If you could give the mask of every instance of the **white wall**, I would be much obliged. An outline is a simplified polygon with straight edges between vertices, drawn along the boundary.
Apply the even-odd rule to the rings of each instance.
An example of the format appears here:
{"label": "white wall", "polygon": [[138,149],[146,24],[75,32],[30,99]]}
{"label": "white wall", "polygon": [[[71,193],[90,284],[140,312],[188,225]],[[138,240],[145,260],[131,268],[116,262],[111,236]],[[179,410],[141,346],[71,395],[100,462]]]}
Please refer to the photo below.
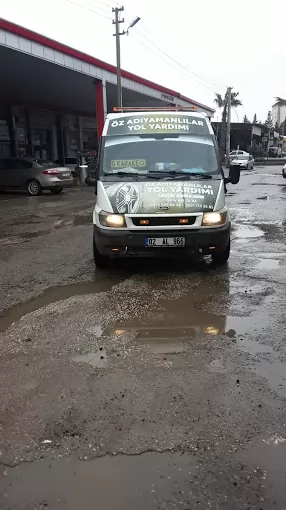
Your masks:
{"label": "white wall", "polygon": [[273,123],[274,127],[277,121],[279,125],[285,120],[286,114],[286,106],[283,106],[279,107],[278,105],[276,105],[272,107],[272,113]]}

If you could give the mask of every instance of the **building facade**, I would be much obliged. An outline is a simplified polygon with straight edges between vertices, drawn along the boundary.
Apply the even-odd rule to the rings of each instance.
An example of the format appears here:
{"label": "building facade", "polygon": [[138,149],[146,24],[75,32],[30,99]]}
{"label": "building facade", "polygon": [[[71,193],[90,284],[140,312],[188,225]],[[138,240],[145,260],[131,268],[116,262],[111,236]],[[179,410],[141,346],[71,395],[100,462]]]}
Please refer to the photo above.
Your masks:
{"label": "building facade", "polygon": [[[269,146],[279,146],[279,134],[274,130],[269,130],[268,127],[263,124],[243,123],[231,123],[230,135],[231,143],[231,150],[240,149],[246,151],[250,150],[259,152],[259,149],[267,153]],[[222,122],[213,122],[212,124],[217,137],[218,139],[219,131],[222,128]]]}
{"label": "building facade", "polygon": [[272,119],[274,127],[275,126],[277,122],[279,127],[286,119],[286,105],[284,106],[282,106],[277,103],[275,103],[272,107]]}

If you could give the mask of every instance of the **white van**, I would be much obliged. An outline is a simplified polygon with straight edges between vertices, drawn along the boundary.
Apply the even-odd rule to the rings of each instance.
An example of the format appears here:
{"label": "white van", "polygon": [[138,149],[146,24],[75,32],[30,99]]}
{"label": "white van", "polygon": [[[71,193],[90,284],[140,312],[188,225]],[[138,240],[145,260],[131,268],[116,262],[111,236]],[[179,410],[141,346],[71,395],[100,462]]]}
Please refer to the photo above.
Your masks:
{"label": "white van", "polygon": [[95,184],[96,202],[93,215],[93,247],[95,264],[99,267],[105,266],[111,258],[140,256],[147,257],[169,256],[173,257],[210,254],[215,263],[223,264],[228,261],[230,249],[230,221],[228,208],[225,203],[225,182],[236,184],[240,176],[240,168],[232,165],[229,178],[225,179],[221,165],[216,141],[210,122],[204,114],[196,112],[194,108],[182,111],[174,108],[158,109],[132,109],[123,108],[121,113],[114,113],[107,116],[101,140]]}

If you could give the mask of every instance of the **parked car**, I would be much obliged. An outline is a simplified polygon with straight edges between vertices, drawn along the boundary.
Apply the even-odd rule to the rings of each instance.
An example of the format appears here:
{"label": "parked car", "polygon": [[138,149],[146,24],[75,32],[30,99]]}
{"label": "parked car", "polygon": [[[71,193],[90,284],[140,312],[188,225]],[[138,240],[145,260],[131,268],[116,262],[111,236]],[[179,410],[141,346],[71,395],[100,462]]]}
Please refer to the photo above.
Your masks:
{"label": "parked car", "polygon": [[282,169],[282,174],[283,178],[285,178],[286,180],[286,164],[285,164]]}
{"label": "parked car", "polygon": [[69,168],[57,166],[54,162],[47,160],[30,157],[31,158],[6,158],[0,159],[0,190],[26,189],[30,195],[35,196],[40,195],[43,190],[48,190],[55,194],[59,194],[63,189],[73,185],[73,179]]}
{"label": "parked car", "polygon": [[268,152],[268,156],[271,157],[281,157],[281,151],[282,153],[281,149],[275,146],[271,146],[270,148],[269,146]]}
{"label": "parked car", "polygon": [[[84,156],[80,156],[80,158],[76,157],[65,157],[64,160],[64,167],[66,167],[70,169],[73,177],[77,177],[78,175],[79,164],[81,165],[85,165],[86,163]],[[62,166],[62,162],[63,163],[61,159],[57,159],[55,162],[58,166]]]}
{"label": "parked car", "polygon": [[230,152],[230,160],[235,159],[239,156],[249,156],[249,153],[242,150],[234,150]]}
{"label": "parked car", "polygon": [[230,164],[233,165],[238,165],[243,169],[248,170],[252,170],[254,167],[254,160],[253,156],[248,153],[244,152],[244,154],[242,155],[238,155],[233,159],[232,159]]}

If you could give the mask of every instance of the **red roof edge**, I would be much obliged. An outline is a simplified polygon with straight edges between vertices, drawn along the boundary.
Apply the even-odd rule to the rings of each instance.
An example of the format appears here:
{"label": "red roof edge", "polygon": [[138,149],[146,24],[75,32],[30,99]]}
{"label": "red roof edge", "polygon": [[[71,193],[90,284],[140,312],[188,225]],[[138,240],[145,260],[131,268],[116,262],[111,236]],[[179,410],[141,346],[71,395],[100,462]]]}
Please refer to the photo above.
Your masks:
{"label": "red roof edge", "polygon": [[[70,56],[81,60],[92,65],[94,65],[114,74],[116,73],[116,67],[103,61],[51,39],[47,37],[8,21],[0,17],[0,28],[14,34],[28,39]],[[192,104],[203,108],[213,113],[215,110],[189,98],[177,92],[134,74],[128,71],[122,70],[121,76],[154,89],[158,91],[181,99]]]}

